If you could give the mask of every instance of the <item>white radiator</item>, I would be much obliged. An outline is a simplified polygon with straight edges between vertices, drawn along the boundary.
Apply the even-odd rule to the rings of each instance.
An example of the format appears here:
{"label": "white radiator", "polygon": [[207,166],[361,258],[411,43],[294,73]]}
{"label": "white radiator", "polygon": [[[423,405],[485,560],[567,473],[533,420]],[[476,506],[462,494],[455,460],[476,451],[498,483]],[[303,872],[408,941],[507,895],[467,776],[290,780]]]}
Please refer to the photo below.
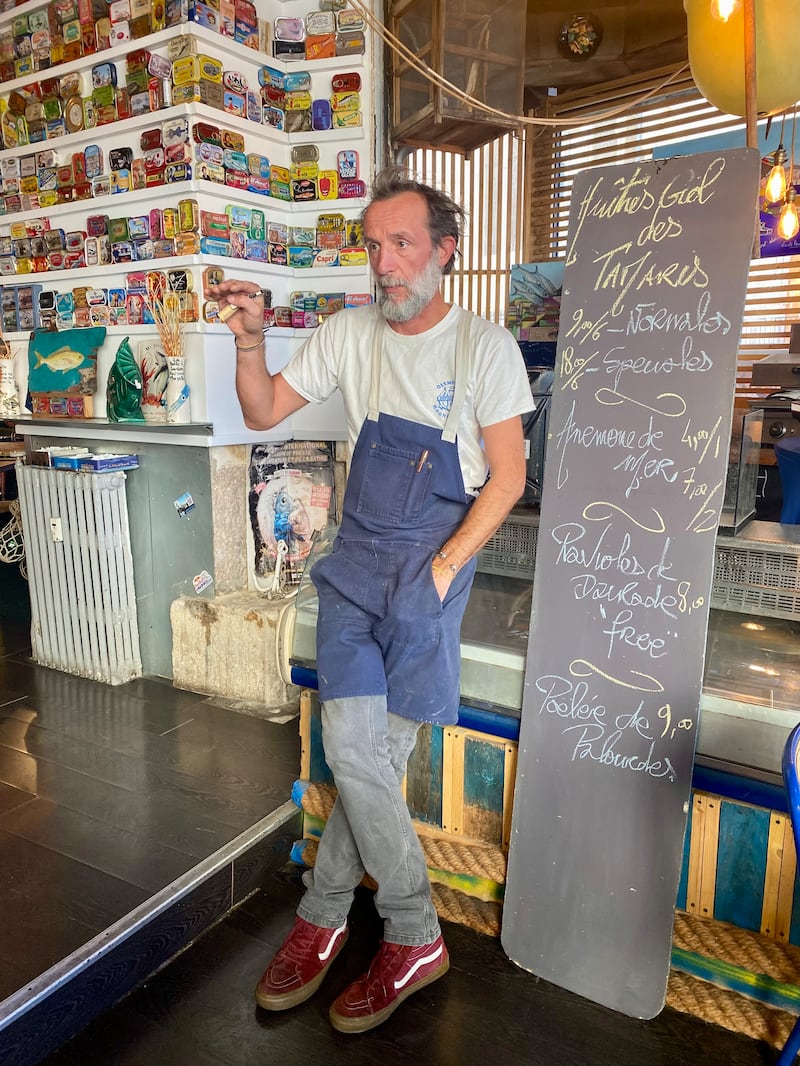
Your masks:
{"label": "white radiator", "polygon": [[124,472],[87,473],[16,464],[30,592],[32,619],[31,641],[34,660],[43,665],[114,685],[142,676]]}

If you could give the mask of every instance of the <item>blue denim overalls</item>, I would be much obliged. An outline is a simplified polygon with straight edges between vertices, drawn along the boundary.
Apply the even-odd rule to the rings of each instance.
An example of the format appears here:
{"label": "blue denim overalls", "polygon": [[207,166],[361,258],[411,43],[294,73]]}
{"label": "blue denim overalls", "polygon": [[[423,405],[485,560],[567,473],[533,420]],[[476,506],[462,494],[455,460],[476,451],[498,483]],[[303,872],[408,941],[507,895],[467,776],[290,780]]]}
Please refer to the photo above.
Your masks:
{"label": "blue denim overalls", "polygon": [[466,496],[455,437],[469,379],[471,313],[459,309],[455,356],[453,401],[443,430],[380,411],[380,375],[386,322],[379,318],[372,346],[369,410],[355,446],[343,504],[343,519],[331,554],[315,564],[310,574],[318,593],[317,670],[320,700],[325,701],[350,697],[386,695],[389,712],[417,720],[449,725],[457,721],[460,657],[460,626],[476,565],[473,559],[458,571],[442,603],[430,572],[434,554],[463,521],[471,500]]}

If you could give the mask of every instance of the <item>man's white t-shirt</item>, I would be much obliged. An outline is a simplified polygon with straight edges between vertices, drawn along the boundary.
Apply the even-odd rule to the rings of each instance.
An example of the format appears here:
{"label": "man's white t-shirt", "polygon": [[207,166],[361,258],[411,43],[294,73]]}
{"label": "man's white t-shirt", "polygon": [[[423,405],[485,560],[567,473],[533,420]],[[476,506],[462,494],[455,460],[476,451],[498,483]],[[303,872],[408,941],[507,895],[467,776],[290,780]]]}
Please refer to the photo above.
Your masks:
{"label": "man's white t-shirt", "polygon": [[[460,309],[452,305],[446,315],[433,329],[411,336],[400,335],[388,326],[378,306],[342,310],[325,320],[281,372],[289,385],[309,402],[322,402],[339,389],[343,397],[351,455],[368,410],[373,340],[376,324],[384,333],[380,384],[379,408],[382,412],[443,429],[453,396],[455,345]],[[458,450],[466,492],[475,496],[485,482],[487,466],[481,443],[481,429],[534,409],[524,361],[516,341],[506,329],[475,316],[471,332],[470,380],[458,428]]]}

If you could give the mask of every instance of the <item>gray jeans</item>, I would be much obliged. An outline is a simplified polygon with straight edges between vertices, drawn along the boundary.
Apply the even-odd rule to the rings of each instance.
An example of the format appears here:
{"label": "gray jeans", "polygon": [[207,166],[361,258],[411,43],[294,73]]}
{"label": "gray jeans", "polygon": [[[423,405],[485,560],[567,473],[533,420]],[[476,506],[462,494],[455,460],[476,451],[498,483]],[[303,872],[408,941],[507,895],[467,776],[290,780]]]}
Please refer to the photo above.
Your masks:
{"label": "gray jeans", "polygon": [[296,913],[319,927],[337,928],[345,921],[353,900],[354,890],[366,872],[377,882],[376,907],[384,922],[384,940],[397,944],[418,945],[431,943],[439,936],[439,922],[432,902],[426,862],[400,787],[421,723],[387,712],[385,696],[365,696],[326,701],[322,706],[322,733],[326,760],[334,776],[338,794],[320,841],[315,866],[303,876],[307,888]]}

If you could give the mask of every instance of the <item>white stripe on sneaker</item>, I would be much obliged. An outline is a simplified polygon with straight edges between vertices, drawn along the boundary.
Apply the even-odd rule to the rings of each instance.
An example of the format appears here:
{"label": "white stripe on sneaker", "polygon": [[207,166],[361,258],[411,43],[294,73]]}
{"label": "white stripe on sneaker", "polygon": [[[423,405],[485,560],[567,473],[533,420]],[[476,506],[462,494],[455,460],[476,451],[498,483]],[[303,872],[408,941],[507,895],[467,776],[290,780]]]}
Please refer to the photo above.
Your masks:
{"label": "white stripe on sneaker", "polygon": [[436,951],[417,960],[405,976],[394,982],[394,988],[398,991],[404,987],[416,974],[420,968],[442,956],[443,952],[443,948],[440,944]]}
{"label": "white stripe on sneaker", "polygon": [[324,951],[318,953],[319,962],[325,962],[330,956],[334,948],[340,937],[344,932],[346,928],[347,922],[345,921],[342,926],[335,930],[333,930],[333,934],[330,939],[327,946]]}

